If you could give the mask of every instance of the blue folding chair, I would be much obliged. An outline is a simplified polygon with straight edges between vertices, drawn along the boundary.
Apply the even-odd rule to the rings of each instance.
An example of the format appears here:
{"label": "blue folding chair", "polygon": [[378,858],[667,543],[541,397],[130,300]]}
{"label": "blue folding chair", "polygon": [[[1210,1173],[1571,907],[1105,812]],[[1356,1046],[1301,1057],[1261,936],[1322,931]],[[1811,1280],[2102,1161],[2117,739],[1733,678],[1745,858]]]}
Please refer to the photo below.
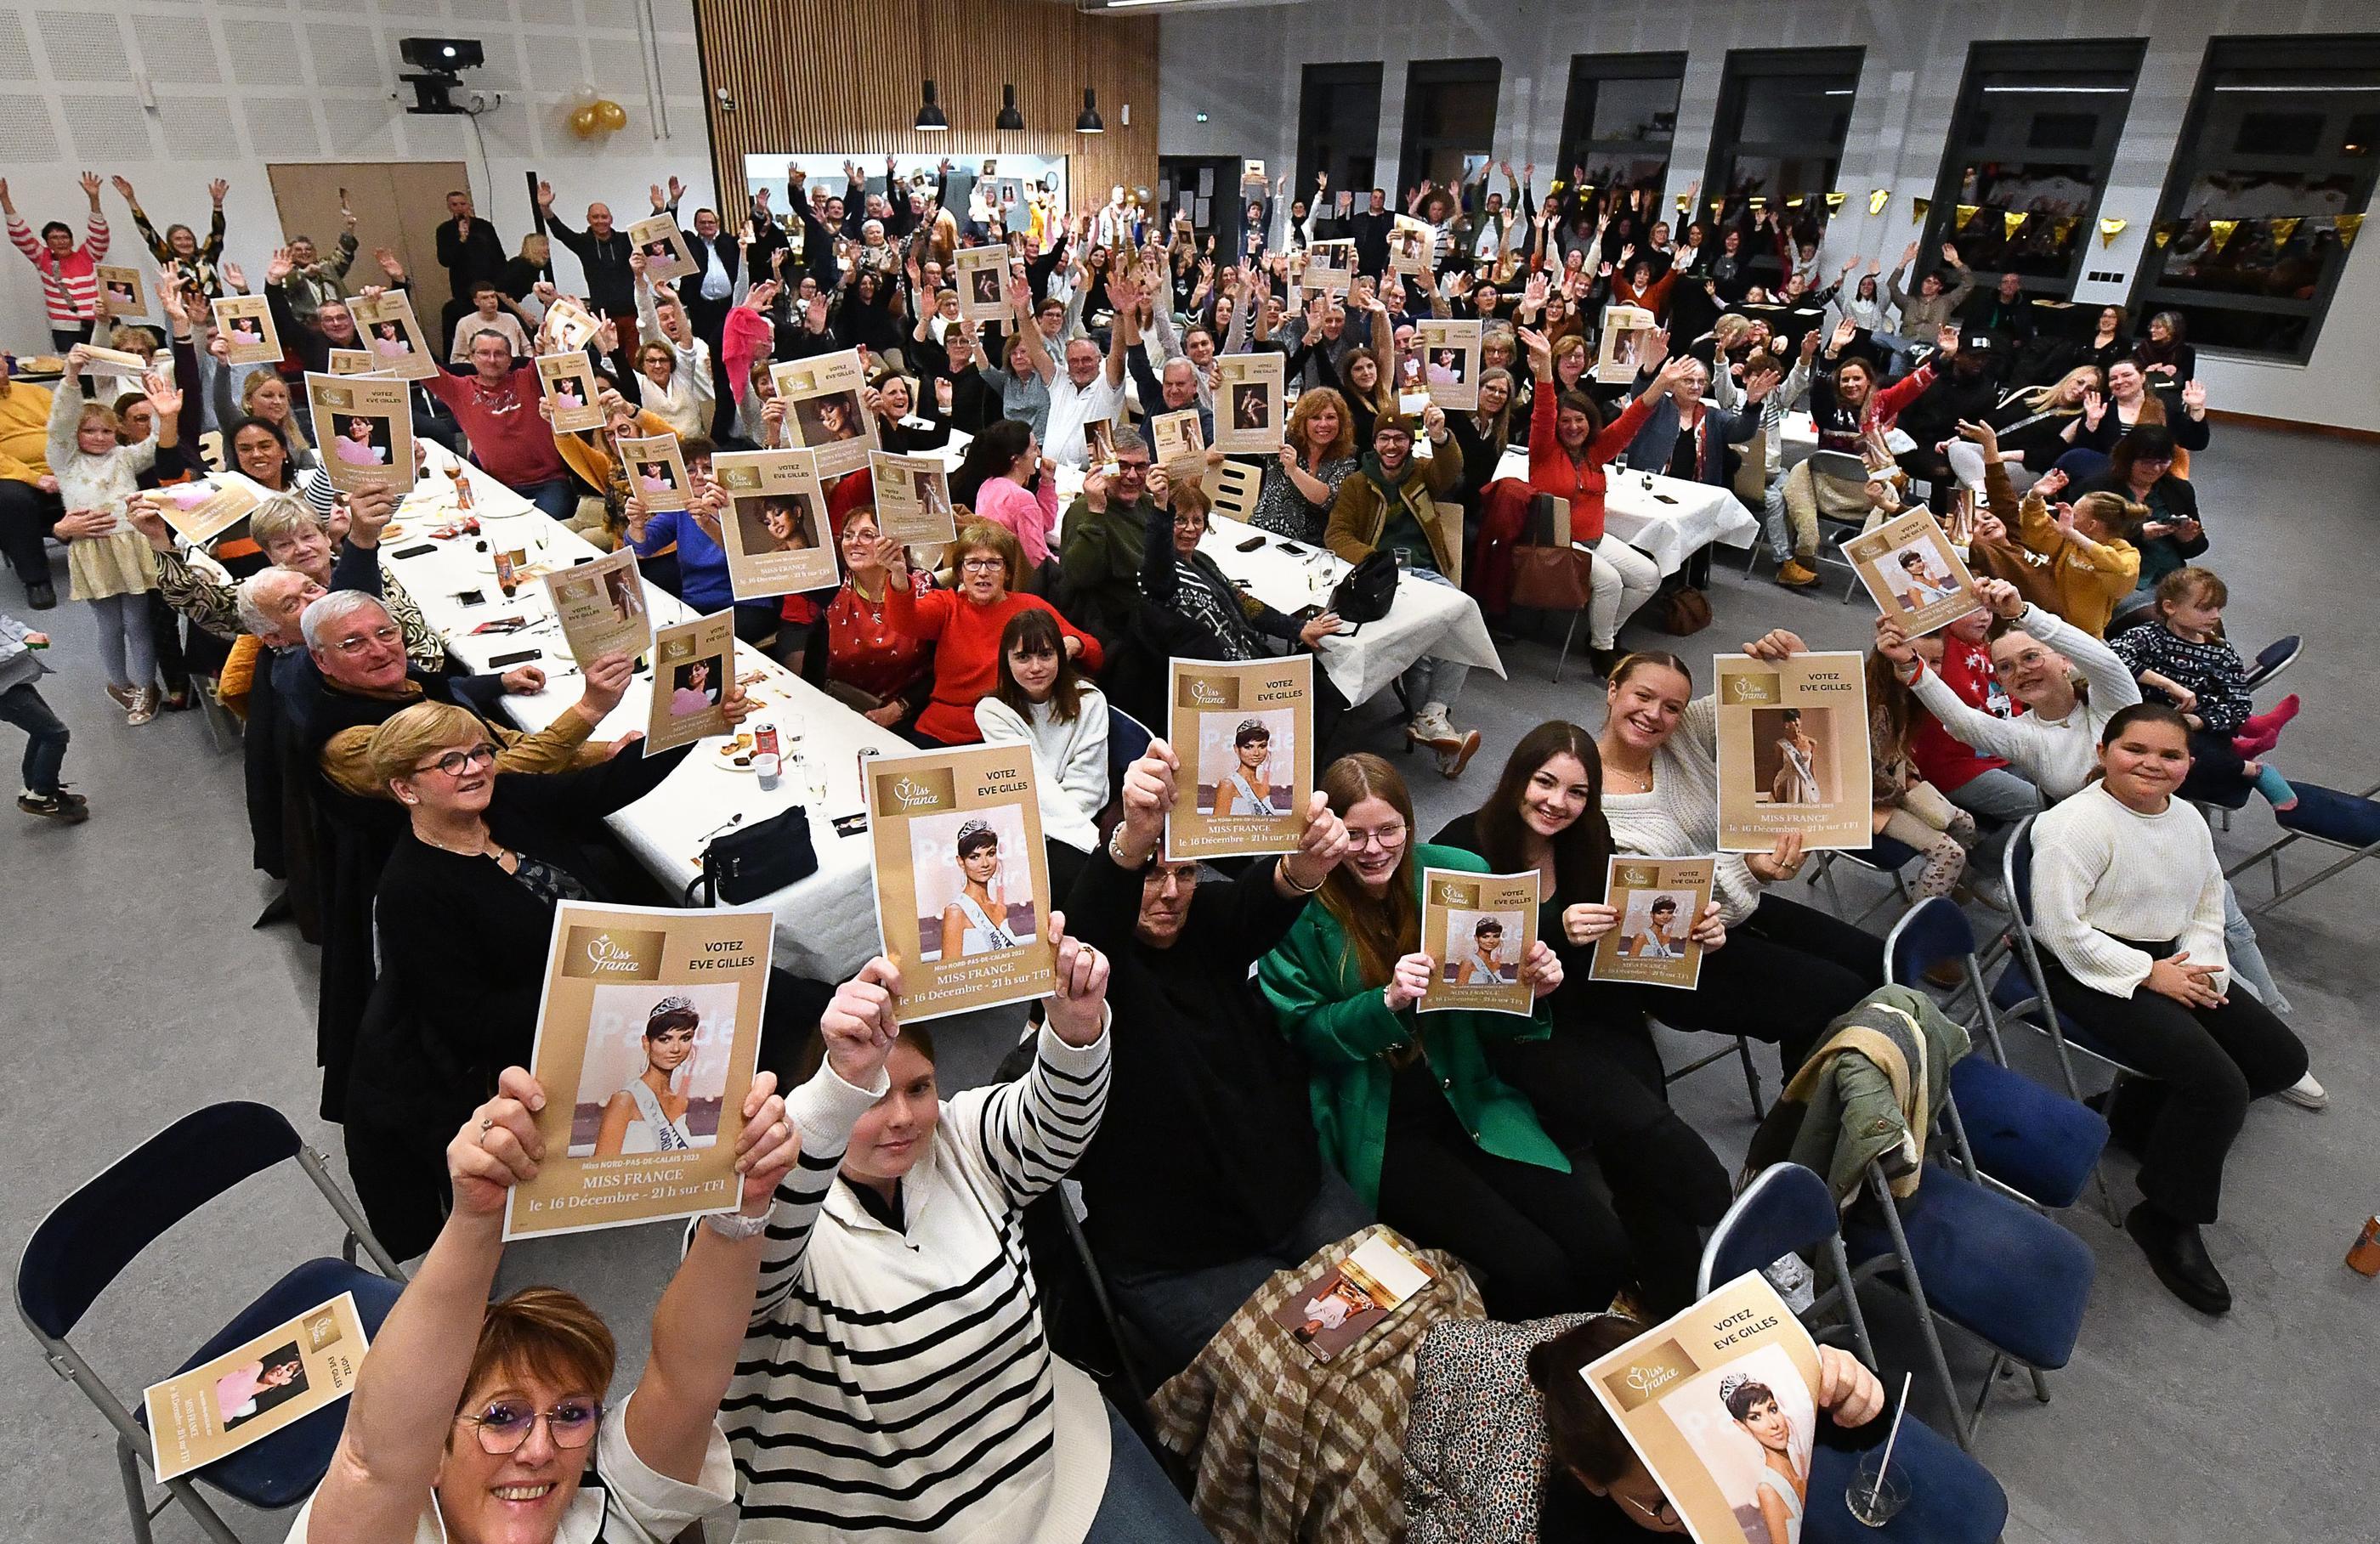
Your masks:
{"label": "blue folding chair", "polygon": [[[2249,910],[2258,912],[2268,911],[2366,859],[2380,854],[2380,783],[2352,794],[2309,783],[2296,782],[2297,807],[2274,816],[2285,833],[2274,842],[2228,870],[2226,876],[2235,875],[2260,862],[2267,863],[2273,893],[2270,899]],[[2278,853],[2302,838],[2346,852],[2345,857],[2286,889],[2282,889]]]}
{"label": "blue folding chair", "polygon": [[2058,1210],[2073,1205],[2095,1180],[2105,1203],[2108,1192],[2098,1164],[2110,1133],[2100,1114],[2008,1068],[1989,994],[1984,987],[1976,941],[1965,914],[1947,898],[1936,897],[1904,913],[1886,938],[1887,983],[1922,990],[1927,971],[1941,961],[1957,962],[1979,1007],[1975,1050],[1952,1067],[1949,1080],[1952,1099],[1947,1108],[1957,1138],[1973,1158],[1977,1177],[2028,1204]]}
{"label": "blue folding chair", "polygon": [[[1814,1452],[1802,1536],[1806,1544],[1847,1544],[1881,1538],[1929,1544],[1988,1544],[1998,1538],[2008,1515],[2006,1496],[1993,1477],[1977,1461],[1912,1416],[1903,1420],[1892,1460],[1910,1483],[1910,1500],[1900,1514],[1880,1529],[1867,1527],[1852,1518],[1844,1501],[1854,1473],[1856,1458],[1819,1443]],[[1852,1283],[1833,1201],[1824,1180],[1805,1166],[1779,1163],[1754,1177],[1714,1230],[1700,1264],[1698,1292],[1705,1293],[1791,1252],[1827,1252],[1839,1283],[1819,1306],[1840,1295],[1862,1360],[1880,1372]]]}
{"label": "blue folding chair", "polygon": [[2304,650],[2301,635],[2290,634],[2268,645],[2256,656],[2255,664],[2245,672],[2242,683],[2252,694],[2269,683],[2295,663]]}
{"label": "blue folding chair", "polygon": [[284,1509],[304,1501],[325,1475],[344,1423],[345,1403],[320,1409],[212,1465],[164,1483],[166,1493],[153,1507],[147,1502],[142,1468],[152,1454],[146,1427],[68,1340],[101,1293],[152,1243],[179,1222],[254,1175],[293,1160],[346,1227],[349,1250],[359,1244],[382,1273],[368,1273],[343,1258],[315,1258],[290,1270],[175,1370],[187,1371],[345,1292],[353,1292],[367,1333],[374,1335],[403,1288],[404,1272],[372,1237],[358,1208],[334,1185],[321,1155],[307,1146],[279,1111],[247,1101],[202,1107],[171,1125],[62,1200],[37,1226],[20,1256],[16,1283],[18,1311],[54,1371],[89,1397],[116,1433],[118,1463],[136,1544],[151,1544],[151,1521],[170,1501],[178,1501],[216,1544],[239,1544],[239,1538],[191,1483],[196,1479],[260,1510]]}

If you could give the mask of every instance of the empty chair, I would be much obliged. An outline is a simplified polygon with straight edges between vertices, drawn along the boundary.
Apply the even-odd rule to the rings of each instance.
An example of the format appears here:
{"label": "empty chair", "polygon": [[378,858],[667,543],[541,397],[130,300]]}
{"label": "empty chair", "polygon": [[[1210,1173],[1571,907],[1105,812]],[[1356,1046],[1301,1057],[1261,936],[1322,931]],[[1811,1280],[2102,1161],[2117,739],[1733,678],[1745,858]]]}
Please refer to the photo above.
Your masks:
{"label": "empty chair", "polygon": [[[2273,895],[2250,911],[2266,911],[2380,852],[2380,783],[2352,794],[2300,781],[2291,784],[2299,798],[2295,808],[2274,816],[2285,834],[2265,848],[2227,871],[2227,877],[2239,875],[2261,862],[2268,865]],[[2345,852],[2345,856],[2297,884],[2282,889],[2278,854],[2302,838]]]}
{"label": "empty chair", "polygon": [[[168,1229],[257,1173],[294,1161],[382,1272],[376,1275],[335,1257],[312,1258],[288,1271],[173,1371],[188,1370],[343,1293],[353,1292],[367,1334],[375,1334],[403,1288],[404,1272],[370,1236],[359,1210],[333,1182],[321,1156],[306,1146],[280,1112],[251,1102],[230,1102],[198,1109],[148,1140],[61,1201],[35,1229],[20,1258],[16,1282],[19,1316],[42,1347],[52,1369],[88,1397],[117,1434],[117,1456],[135,1541],[149,1544],[151,1517],[141,1475],[150,1454],[149,1436],[133,1411],[68,1339],[106,1287]],[[200,1480],[251,1506],[269,1511],[293,1506],[310,1495],[327,1470],[346,1417],[344,1402],[318,1410],[212,1465],[164,1483],[170,1499],[183,1503],[210,1539],[238,1544],[238,1538],[191,1482]],[[128,1385],[137,1390],[172,1374],[152,1369]],[[254,1236],[278,1236],[285,1225],[277,1218]]]}
{"label": "empty chair", "polygon": [[2258,653],[2254,663],[2246,673],[2242,682],[2252,693],[2267,684],[2295,663],[2302,652],[2303,645],[2301,635],[2291,634],[2276,641]]}

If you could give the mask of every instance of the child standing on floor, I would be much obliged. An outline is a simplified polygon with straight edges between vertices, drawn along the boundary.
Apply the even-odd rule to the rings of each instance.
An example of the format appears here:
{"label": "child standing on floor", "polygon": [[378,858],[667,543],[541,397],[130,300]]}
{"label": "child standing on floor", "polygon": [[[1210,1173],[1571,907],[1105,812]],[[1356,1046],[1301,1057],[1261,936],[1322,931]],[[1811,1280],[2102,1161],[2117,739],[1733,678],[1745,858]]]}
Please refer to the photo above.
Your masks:
{"label": "child standing on floor", "polygon": [[1908,687],[1900,682],[1889,658],[1871,651],[1866,669],[1872,757],[1874,832],[1918,850],[1925,862],[1913,891],[1913,901],[1949,895],[1959,883],[1979,835],[1973,814],[1955,805],[1915,770],[1909,743],[1922,710]]}
{"label": "child standing on floor", "polygon": [[2180,793],[2186,800],[2209,799],[2223,802],[2243,781],[2252,782],[2277,812],[2294,809],[2298,796],[2278,772],[2260,759],[2273,749],[2282,729],[2299,711],[2300,699],[2293,694],[2267,714],[2254,714],[2243,662],[2223,635],[2221,618],[2228,589],[2214,571],[2191,565],[2168,573],[2155,590],[2153,621],[2120,633],[2108,642],[2141,683],[2145,700],[2166,700],[2181,712],[2191,730],[2192,769]]}
{"label": "child standing on floor", "polygon": [[140,476],[152,465],[161,442],[170,445],[176,431],[181,393],[153,373],[144,381],[155,410],[149,434],[135,443],[119,443],[119,424],[111,407],[84,399],[80,375],[89,359],[87,345],[77,344],[69,355],[66,374],[55,390],[47,457],[67,514],[55,529],[67,542],[71,598],[91,604],[98,618],[101,658],[111,697],[126,709],[128,724],[143,725],[154,718],[160,701],[148,595],[158,584],[152,549],[126,515]]}
{"label": "child standing on floor", "polygon": [[87,818],[87,802],[81,796],[67,791],[58,778],[70,735],[42,696],[36,683],[48,669],[33,651],[48,646],[48,634],[30,630],[14,617],[0,611],[0,720],[24,730],[30,740],[22,760],[23,787],[17,802],[22,812],[67,824],[79,824]]}

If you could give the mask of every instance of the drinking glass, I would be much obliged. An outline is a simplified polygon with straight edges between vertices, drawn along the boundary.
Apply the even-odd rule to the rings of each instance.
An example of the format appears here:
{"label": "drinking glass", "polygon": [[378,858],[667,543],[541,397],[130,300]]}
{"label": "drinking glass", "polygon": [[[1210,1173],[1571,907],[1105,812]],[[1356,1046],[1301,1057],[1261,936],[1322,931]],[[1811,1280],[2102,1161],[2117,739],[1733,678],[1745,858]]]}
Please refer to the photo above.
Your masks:
{"label": "drinking glass", "polygon": [[1845,1498],[1846,1506],[1855,1521],[1871,1527],[1883,1528],[1905,1505],[1911,1494],[1905,1468],[1888,1470],[1881,1468],[1882,1449],[1875,1449],[1861,1454]]}

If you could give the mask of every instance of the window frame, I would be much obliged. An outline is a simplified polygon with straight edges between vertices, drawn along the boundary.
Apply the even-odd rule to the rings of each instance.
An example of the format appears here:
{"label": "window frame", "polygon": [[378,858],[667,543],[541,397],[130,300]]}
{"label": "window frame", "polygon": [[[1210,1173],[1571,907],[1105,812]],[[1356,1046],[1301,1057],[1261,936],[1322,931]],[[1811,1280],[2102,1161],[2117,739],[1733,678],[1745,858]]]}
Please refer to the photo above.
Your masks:
{"label": "window frame", "polygon": [[[2139,87],[2139,73],[2146,51],[2146,39],[2040,40],[2036,41],[1977,41],[1971,45],[1937,177],[1932,204],[1920,244],[1920,271],[1928,266],[1926,256],[1960,236],[1956,217],[1966,166],[1985,160],[2008,161],[2013,153],[2073,163],[2086,159],[2096,163],[2097,179],[2090,203],[2080,216],[2083,239],[2074,244],[2062,276],[2019,274],[2025,294],[2045,292],[2070,298],[2090,263],[2097,220]],[[2111,125],[2103,124],[2092,150],[2076,154],[1987,141],[1971,146],[1967,138],[1984,103],[1989,76],[2033,75],[2057,85],[2056,76],[2129,75],[2122,109]],[[1970,266],[1979,287],[1997,284],[2005,270]],[[2046,54],[2058,61],[2046,69],[2039,63]]]}
{"label": "window frame", "polygon": [[[1503,66],[1500,56],[1412,60],[1407,66],[1398,159],[1398,187],[1390,190],[1390,208],[1402,213],[1408,192],[1418,185],[1426,155],[1416,155],[1422,92],[1428,89],[1448,85],[1488,85],[1500,109]],[[1493,154],[1495,131],[1500,121],[1500,114],[1491,119],[1485,153]],[[1434,147],[1441,142],[1440,137],[1432,137],[1429,142]]]}
{"label": "window frame", "polygon": [[[1747,153],[1778,157],[1804,156],[1826,142],[1818,139],[1747,141],[1742,138],[1748,90],[1754,82],[1767,79],[1808,78],[1848,81],[1852,100],[1844,115],[1844,132],[1832,142],[1820,191],[1829,190],[1839,177],[1864,66],[1864,44],[1836,47],[1761,49],[1730,49],[1727,54],[1701,187],[1701,207],[1691,217],[1703,218],[1714,198],[1732,204],[1731,174],[1738,161]],[[1763,195],[1765,208],[1772,204],[1784,218],[1785,198]]]}
{"label": "window frame", "polygon": [[1589,138],[1601,86],[1609,81],[1666,80],[1675,88],[1670,109],[1671,131],[1662,143],[1661,166],[1654,191],[1662,191],[1675,165],[1676,115],[1682,103],[1687,53],[1680,52],[1637,54],[1572,54],[1553,175],[1568,183],[1573,166],[1584,160],[1592,175],[1599,151],[1615,152],[1652,143],[1646,140],[1600,140]]}
{"label": "window frame", "polygon": [[[1382,60],[1307,63],[1301,71],[1297,123],[1296,179],[1292,190],[1310,189],[1317,173],[1329,174],[1334,211],[1336,196],[1341,190],[1354,193],[1355,211],[1365,208],[1378,175],[1379,128],[1378,109],[1385,89],[1385,71]],[[1368,84],[1374,103],[1367,152],[1360,157],[1353,153],[1354,139],[1342,144],[1336,137],[1313,130],[1306,112],[1317,87],[1329,90]],[[1358,184],[1353,171],[1360,163],[1366,174]],[[1318,146],[1325,148],[1323,156],[1314,154]]]}
{"label": "window frame", "polygon": [[2306,320],[2306,327],[2294,348],[2265,350],[2191,340],[2201,353],[2258,362],[2306,366],[2316,348],[2352,251],[2342,251],[2309,301],[2164,285],[2160,283],[2168,247],[2158,247],[2154,233],[2180,220],[2182,203],[2203,175],[2215,170],[2258,170],[2350,175],[2360,183],[2360,193],[2349,199],[2350,213],[2367,209],[2380,175],[2380,155],[2258,156],[2228,151],[2202,151],[2198,145],[2214,107],[2219,75],[2238,71],[2338,70],[2340,54],[2353,55],[2350,66],[2374,71],[2374,88],[2380,89],[2380,37],[2364,34],[2241,34],[2209,38],[2131,284],[2127,291],[2127,314],[2137,320],[2158,310],[2200,308]]}

